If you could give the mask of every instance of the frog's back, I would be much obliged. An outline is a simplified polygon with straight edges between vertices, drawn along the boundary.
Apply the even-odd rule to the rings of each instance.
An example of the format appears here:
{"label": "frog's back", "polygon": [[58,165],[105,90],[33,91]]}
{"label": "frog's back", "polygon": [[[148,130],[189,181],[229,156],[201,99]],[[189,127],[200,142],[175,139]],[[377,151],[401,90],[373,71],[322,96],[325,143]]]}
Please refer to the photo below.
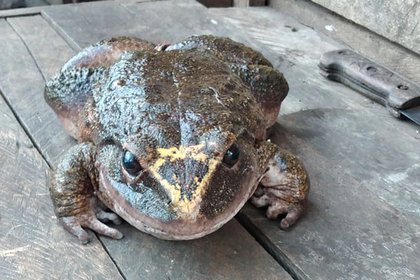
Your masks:
{"label": "frog's back", "polygon": [[157,146],[163,147],[195,144],[201,141],[198,139],[212,131],[227,131],[235,134],[241,129],[254,130],[262,126],[264,119],[254,98],[249,89],[237,75],[233,74],[228,65],[209,54],[198,53],[192,50],[155,53],[151,52],[135,53],[128,54],[110,68],[107,79],[102,84],[94,93],[94,99],[96,115],[100,130],[98,141],[105,138],[116,138],[125,143],[129,137],[141,133],[147,143],[153,142]]}

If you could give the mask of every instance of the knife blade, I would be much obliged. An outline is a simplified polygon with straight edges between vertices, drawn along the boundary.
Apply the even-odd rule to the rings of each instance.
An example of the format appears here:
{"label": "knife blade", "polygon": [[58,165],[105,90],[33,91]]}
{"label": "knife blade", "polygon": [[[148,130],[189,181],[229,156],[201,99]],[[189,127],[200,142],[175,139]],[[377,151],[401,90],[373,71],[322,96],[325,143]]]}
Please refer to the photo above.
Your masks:
{"label": "knife blade", "polygon": [[348,49],[342,49],[324,53],[320,60],[319,66],[321,70],[321,74],[329,79],[342,83],[358,91],[369,98],[387,107],[390,113],[395,117],[404,119],[405,118],[409,119],[420,126],[420,87],[408,79]]}

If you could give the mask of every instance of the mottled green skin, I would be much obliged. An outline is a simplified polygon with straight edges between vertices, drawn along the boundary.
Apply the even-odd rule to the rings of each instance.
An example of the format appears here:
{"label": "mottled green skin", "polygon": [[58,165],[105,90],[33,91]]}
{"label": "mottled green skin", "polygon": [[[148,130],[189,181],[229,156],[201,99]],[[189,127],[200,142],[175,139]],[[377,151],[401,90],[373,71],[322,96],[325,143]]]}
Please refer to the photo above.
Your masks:
{"label": "mottled green skin", "polygon": [[[269,164],[279,150],[275,145],[265,141],[266,129],[274,123],[281,103],[288,91],[286,80],[261,54],[229,39],[210,36],[200,36],[187,39],[177,44],[156,48],[152,44],[132,38],[119,38],[101,42],[79,53],[64,66],[61,72],[47,83],[45,95],[47,101],[58,115],[69,133],[81,143],[68,153],[51,178],[50,189],[57,213],[67,229],[82,240],[86,238],[79,227],[88,227],[114,238],[121,238],[115,231],[107,231],[92,224],[98,214],[93,201],[97,198],[119,215],[139,229],[164,239],[189,239],[198,237],[216,230],[236,213],[253,193],[266,172]],[[144,171],[138,176],[133,178],[122,168],[121,161],[125,149],[135,155]],[[232,167],[226,166],[222,161],[224,154],[234,142],[240,151],[239,161]],[[180,152],[200,147],[195,158],[188,151],[185,157],[171,160],[160,152],[175,149]],[[192,206],[197,205],[198,212],[190,213],[190,201]],[[306,177],[298,185],[307,184]],[[179,192],[181,197],[173,196]]]}

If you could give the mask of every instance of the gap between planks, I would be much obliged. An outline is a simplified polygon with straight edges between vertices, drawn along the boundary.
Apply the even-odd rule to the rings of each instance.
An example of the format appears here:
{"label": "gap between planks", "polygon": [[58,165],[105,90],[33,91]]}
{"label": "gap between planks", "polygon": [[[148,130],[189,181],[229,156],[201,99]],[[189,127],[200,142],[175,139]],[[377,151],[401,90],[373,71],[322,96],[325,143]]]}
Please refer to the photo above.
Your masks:
{"label": "gap between planks", "polygon": [[[269,254],[287,271],[294,280],[311,280],[298,266],[296,266],[293,262],[287,255],[280,250],[276,250],[276,246],[246,215],[240,211],[235,217],[238,221],[255,239],[266,251]],[[248,205],[243,206],[248,208]],[[251,205],[250,207],[255,207]]]}
{"label": "gap between planks", "polygon": [[[28,129],[11,104],[3,92],[3,91],[0,90],[0,94],[4,100],[6,104],[11,111],[17,121],[24,131],[27,136],[30,140],[33,145],[42,157],[50,169],[52,168],[48,160],[46,159],[39,146],[34,139],[31,134],[30,134]],[[45,82],[45,78],[31,52],[27,45],[22,38],[18,32],[11,26],[7,20],[6,19],[7,24],[12,28],[19,37],[22,42],[25,46],[28,52],[31,56],[38,70],[42,76]],[[0,20],[2,20],[1,17]]]}
{"label": "gap between planks", "polygon": [[[3,91],[0,85],[0,95],[3,100],[15,119],[26,135],[37,152],[42,158],[43,162],[47,165],[50,170],[52,169],[52,165],[50,161],[46,156],[33,136],[30,132],[28,127],[19,115],[19,114],[12,105],[10,101],[6,95]],[[27,43],[19,32],[9,21],[8,19],[1,19],[0,17],[0,21],[4,21],[17,36],[31,58],[33,63],[41,76],[45,83],[46,79],[47,79],[38,62]],[[94,232],[98,239],[100,245],[111,261],[114,265],[120,275],[119,275],[122,279],[126,279],[124,275],[104,245],[99,239],[97,234]],[[37,16],[40,14],[32,14],[34,15],[25,14],[24,18],[25,17],[32,16]]]}

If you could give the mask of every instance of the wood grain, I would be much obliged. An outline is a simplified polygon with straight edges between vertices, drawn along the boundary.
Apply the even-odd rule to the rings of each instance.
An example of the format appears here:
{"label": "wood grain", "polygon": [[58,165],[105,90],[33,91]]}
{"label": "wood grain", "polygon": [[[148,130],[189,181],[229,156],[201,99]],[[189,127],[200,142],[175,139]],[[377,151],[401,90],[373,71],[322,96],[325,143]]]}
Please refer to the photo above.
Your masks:
{"label": "wood grain", "polygon": [[232,2],[234,1],[230,0],[199,0],[197,1],[207,7],[231,7],[233,3]]}
{"label": "wood grain", "polygon": [[267,1],[265,0],[233,0],[233,6],[237,7],[246,8],[244,7],[257,6],[263,6],[267,5]]}
{"label": "wood grain", "polygon": [[368,28],[392,41],[397,42],[420,55],[420,30],[418,27],[420,23],[420,6],[418,1],[385,0],[381,0],[369,3],[362,0],[343,1],[337,2],[329,0],[312,0],[317,3],[352,21]]}
{"label": "wood grain", "polygon": [[[122,279],[117,269],[103,247],[97,242],[87,246],[80,245],[70,236],[62,230],[55,217],[52,204],[46,184],[46,171],[48,167],[41,155],[38,153],[2,97],[0,97],[0,193],[0,263],[1,279]],[[0,25],[5,24],[0,19]]]}
{"label": "wood grain", "polygon": [[271,279],[292,280],[291,276],[274,260],[236,220],[231,220],[218,231],[198,240],[186,241],[170,241],[160,240],[136,230],[126,223],[117,228],[126,235],[120,242],[104,238],[103,241],[114,260],[120,267],[127,279],[138,279],[140,274],[142,279],[233,279]]}
{"label": "wood grain", "polygon": [[[420,153],[418,146],[420,139],[417,128],[409,123],[396,120],[382,107],[342,85],[325,80],[319,75],[317,65],[321,53],[342,47],[342,45],[300,24],[288,16],[269,9],[207,9],[187,2],[163,2],[122,5],[98,4],[97,9],[81,9],[75,6],[46,10],[42,14],[63,38],[76,49],[101,39],[115,35],[134,35],[156,42],[179,40],[189,35],[208,33],[230,37],[258,48],[284,73],[290,84],[290,93],[282,107],[282,113],[272,135],[273,141],[299,155],[308,169],[311,177],[312,188],[305,217],[290,231],[279,231],[277,221],[267,221],[262,211],[246,206],[239,217],[241,221],[278,261],[287,267],[296,279],[414,279],[419,275],[420,205],[419,185]],[[205,274],[224,280],[231,276],[258,279],[265,277],[269,279],[286,277],[283,270],[257,245],[235,220],[220,231],[206,238],[190,242],[170,242],[158,240],[134,230],[126,224],[119,228],[127,236],[121,242],[100,238],[127,279],[142,278],[201,278]],[[6,55],[0,57],[0,85],[24,125],[30,133],[45,157],[52,162],[73,143],[65,136],[55,117],[46,113],[49,109],[40,103],[42,77],[32,77],[28,74],[40,70],[47,77],[49,70],[62,65],[48,66],[52,58],[36,52],[47,52],[53,57],[61,57],[49,46],[50,41],[32,39],[31,19],[39,25],[39,18],[27,17],[14,22],[9,20],[15,30],[19,31],[21,42],[0,28],[0,34],[8,34],[13,46],[0,45],[1,53]],[[55,34],[47,25],[42,34]],[[41,126],[49,121],[53,131]],[[43,120],[33,121],[33,112]],[[18,26],[29,28],[26,35]],[[24,49],[31,51],[32,56],[25,55]]]}
{"label": "wood grain", "polygon": [[321,54],[326,51],[343,47],[337,43],[281,13],[268,9],[211,9],[211,15],[223,17],[225,21],[246,32],[256,42],[261,44],[261,49],[284,73],[291,89],[289,94],[282,106],[283,111],[271,136],[273,141],[299,155],[309,171],[312,186],[306,216],[290,232],[279,231],[277,223],[266,220],[262,211],[249,207],[243,208],[240,218],[242,223],[286,266],[297,279],[415,279],[420,273],[418,265],[420,261],[419,245],[420,231],[419,161],[420,157],[418,128],[413,124],[395,119],[382,107],[348,88],[325,79],[319,74],[317,65]]}
{"label": "wood grain", "polygon": [[[55,5],[54,7],[48,6],[36,6],[32,7],[15,9],[1,10],[0,11],[0,18],[20,17],[23,16],[38,15],[44,11],[51,9],[55,9]],[[150,2],[153,1],[162,1],[160,0],[112,0],[113,4],[132,3]],[[96,3],[86,2],[80,2],[82,3],[72,4],[74,5],[78,5],[82,6],[87,9],[90,9],[92,6],[95,7]],[[187,0],[180,0],[183,1],[189,1]]]}
{"label": "wood grain", "polygon": [[[102,242],[126,279],[230,279],[234,278],[239,279],[291,279],[287,273],[246,231],[237,221],[233,220],[220,231],[208,237],[190,242],[174,242],[162,241],[142,233],[126,224],[118,228],[126,235],[124,239],[118,242],[101,237]],[[8,22],[19,35],[13,48],[0,49],[6,56],[1,58],[6,65],[13,65],[14,69],[10,68],[4,69],[1,73],[11,72],[7,79],[0,79],[0,85],[5,88],[4,93],[19,117],[39,147],[48,162],[52,164],[60,158],[60,154],[74,144],[68,138],[52,113],[42,100],[43,81],[40,73],[47,77],[59,69],[62,64],[73,52],[52,28],[39,16],[27,17],[8,19]],[[140,35],[123,32],[128,25],[120,27],[116,23],[123,19],[135,26],[140,26],[139,20],[130,13],[128,8],[106,3],[105,8],[98,4],[97,13],[106,12],[106,18],[98,17],[86,10],[81,11],[77,6],[69,6],[68,11],[57,7],[60,12],[46,14],[50,23],[53,19],[61,33],[69,28],[75,32],[65,37],[80,45],[93,43],[101,36],[109,38],[117,32],[128,35]],[[35,72],[38,78],[30,83],[33,92],[28,99],[22,97],[29,88],[29,84],[16,89],[12,86],[27,72]],[[172,10],[180,14],[185,4],[171,4],[153,8],[159,10],[164,9],[168,13]],[[194,30],[188,31],[184,25],[172,17],[172,25],[179,27],[181,35],[191,35]],[[156,26],[154,30],[144,30],[145,37],[158,39],[158,30],[164,26]],[[151,24],[159,19],[150,12],[145,11],[142,20]],[[15,54],[24,59],[19,60],[19,64],[12,64],[11,59]],[[204,7],[191,5],[191,10],[203,13]],[[33,114],[39,115],[39,123],[30,122]],[[184,11],[186,19],[192,18],[191,11]],[[69,235],[69,246],[78,241]],[[43,122],[49,122],[53,130],[47,129]],[[196,18],[197,28],[205,24]],[[39,40],[39,34],[48,39]],[[87,35],[79,33],[76,30],[83,30]],[[61,21],[55,19],[52,15],[57,15]],[[109,33],[101,33],[107,28]],[[23,65],[27,69],[19,69]],[[92,41],[86,42],[89,37]],[[166,23],[171,23],[167,18]],[[132,28],[132,33],[137,29]],[[94,246],[99,242],[94,241]],[[62,228],[62,234],[66,234]]]}
{"label": "wood grain", "polygon": [[[45,157],[50,158],[50,155],[59,155],[66,151],[67,147],[75,142],[65,134],[55,115],[45,102],[43,96],[44,87],[45,83],[44,78],[48,78],[53,72],[58,70],[65,61],[71,56],[72,52],[69,48],[65,49],[66,43],[60,38],[56,34],[45,22],[40,22],[45,25],[39,24],[39,16],[26,16],[26,24],[18,20],[21,18],[11,18],[7,20],[2,20],[0,24],[0,34],[2,34],[0,48],[0,75],[1,79],[0,87],[7,101],[12,104],[23,124],[32,137],[38,139],[35,143]],[[46,54],[29,51],[27,43],[25,44],[22,37],[26,35],[28,42],[35,41],[44,42],[43,51]],[[13,29],[26,30],[19,36]],[[51,52],[51,50],[57,50],[54,56]],[[44,71],[40,73],[40,67],[43,67]],[[45,59],[37,59],[41,57]]]}
{"label": "wood grain", "polygon": [[106,2],[96,6],[95,9],[85,9],[80,5],[63,6],[45,11],[44,16],[53,26],[57,28],[60,35],[69,40],[70,45],[82,48],[87,46],[95,42],[112,36],[127,35],[136,36],[155,43],[161,43],[178,41],[192,35],[209,34],[209,33],[227,36],[227,29],[220,25],[210,17],[206,12],[206,8],[194,1],[162,1],[137,4],[127,3],[128,4],[114,5]]}
{"label": "wood grain", "polygon": [[[340,16],[310,1],[298,0],[270,0],[270,6],[281,11],[285,14],[295,17],[300,22],[314,29],[319,33],[323,33],[332,38],[345,44],[364,56],[385,66],[419,84],[420,84],[420,71],[418,71],[420,63],[420,55],[405,48],[363,27],[343,18]],[[371,3],[376,5],[379,1]]]}

